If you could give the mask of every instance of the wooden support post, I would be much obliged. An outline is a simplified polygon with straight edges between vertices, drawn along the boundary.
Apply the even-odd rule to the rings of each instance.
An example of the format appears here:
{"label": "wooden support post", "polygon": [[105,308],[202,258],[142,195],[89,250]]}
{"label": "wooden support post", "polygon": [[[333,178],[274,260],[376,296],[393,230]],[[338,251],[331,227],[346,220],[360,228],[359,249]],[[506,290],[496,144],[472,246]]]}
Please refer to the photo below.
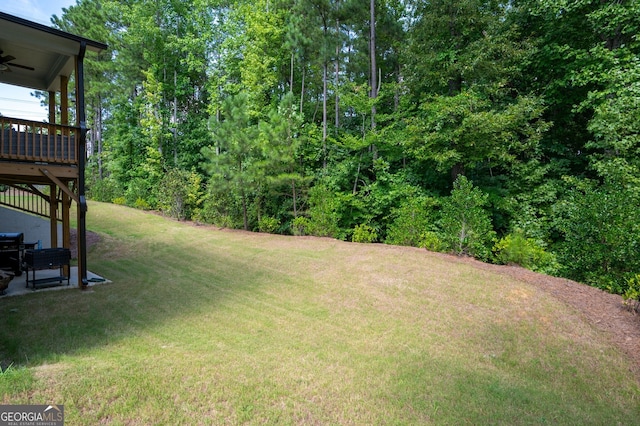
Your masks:
{"label": "wooden support post", "polygon": [[53,91],[49,91],[49,106],[48,104],[49,110],[49,123],[51,124],[55,124],[56,122],[55,114],[56,108],[56,93]]}
{"label": "wooden support post", "polygon": [[77,207],[77,221],[78,275],[78,284],[80,288],[87,288],[88,284],[87,271],[86,246],[86,221],[87,205],[85,193],[85,173],[86,149],[86,136],[87,132],[84,90],[84,66],[83,62],[87,47],[86,42],[82,41],[80,46],[80,50],[76,58],[76,69],[75,73],[76,89],[76,116],[78,127],[80,128],[79,133],[76,137],[78,141],[78,181],[77,194],[79,201]]}
{"label": "wooden support post", "polygon": [[58,202],[57,191],[57,187],[55,184],[51,184],[50,187],[49,203],[50,213],[50,231],[51,241],[50,248],[58,247],[57,209]]}
{"label": "wooden support post", "polygon": [[62,211],[63,233],[63,248],[71,248],[70,215],[71,198],[67,194],[63,192],[62,195]]}
{"label": "wooden support post", "polygon": [[[62,201],[62,213],[63,235],[63,243],[62,247],[71,249],[71,241],[70,218],[70,214],[71,198],[63,190],[61,195]],[[64,265],[64,272],[65,276],[69,277],[70,275],[69,265]],[[69,185],[69,181],[67,184]]]}
{"label": "wooden support post", "polygon": [[60,98],[61,104],[60,102],[61,112],[61,121],[60,119],[62,125],[69,125],[69,111],[68,88],[68,77],[61,75],[60,78],[60,94],[61,92]]}

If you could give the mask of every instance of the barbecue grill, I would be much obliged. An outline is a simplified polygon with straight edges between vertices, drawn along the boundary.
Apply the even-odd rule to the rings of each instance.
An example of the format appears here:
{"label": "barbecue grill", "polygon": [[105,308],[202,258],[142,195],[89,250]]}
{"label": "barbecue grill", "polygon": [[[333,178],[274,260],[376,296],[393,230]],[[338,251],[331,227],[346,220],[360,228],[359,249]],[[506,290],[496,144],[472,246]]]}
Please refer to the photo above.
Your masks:
{"label": "barbecue grill", "polygon": [[0,269],[10,269],[16,276],[20,276],[22,272],[22,257],[25,249],[23,233],[0,233]]}

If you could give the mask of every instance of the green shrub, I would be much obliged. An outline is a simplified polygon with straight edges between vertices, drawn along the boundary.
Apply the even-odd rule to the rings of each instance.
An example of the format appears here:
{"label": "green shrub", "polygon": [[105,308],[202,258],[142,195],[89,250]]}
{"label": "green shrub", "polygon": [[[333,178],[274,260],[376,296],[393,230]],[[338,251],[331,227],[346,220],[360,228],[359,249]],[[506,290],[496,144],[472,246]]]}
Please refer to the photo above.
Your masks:
{"label": "green shrub", "polygon": [[435,229],[435,210],[436,202],[434,199],[426,197],[408,198],[400,207],[394,209],[391,216],[393,220],[387,229],[386,244],[390,244],[406,246],[423,247],[422,243],[426,233],[432,233]]}
{"label": "green shrub", "polygon": [[444,245],[441,239],[437,233],[432,231],[426,231],[421,233],[419,242],[418,247],[426,249],[430,251],[439,252],[444,249]]}
{"label": "green shrub", "polygon": [[310,235],[310,228],[311,224],[308,218],[301,216],[294,218],[292,224],[292,231],[294,235],[299,236]]}
{"label": "green shrub", "polygon": [[90,199],[98,201],[108,202],[114,199],[121,192],[117,186],[115,180],[108,178],[104,179],[94,179],[88,182],[87,183],[87,194]]}
{"label": "green shrub", "polygon": [[490,258],[491,250],[495,236],[489,214],[484,208],[487,203],[488,196],[475,186],[464,176],[460,175],[456,180],[450,196],[442,201],[441,233],[442,241],[445,249],[459,255],[469,255],[485,261]]}
{"label": "green shrub", "polygon": [[120,205],[126,205],[126,201],[125,197],[121,196],[119,197],[117,197],[112,200],[113,204]]}
{"label": "green shrub", "polygon": [[126,205],[133,207],[135,207],[139,199],[145,200],[149,206],[149,210],[155,208],[157,203],[154,194],[153,187],[147,180],[140,178],[134,178],[129,183],[124,195],[126,201]]}
{"label": "green shrub", "polygon": [[264,216],[259,219],[258,223],[259,231],[265,233],[276,233],[276,232],[280,225],[280,220],[276,218],[268,216]]}
{"label": "green shrub", "polygon": [[202,179],[198,173],[185,171],[175,168],[167,170],[160,183],[157,189],[158,207],[165,214],[176,219],[182,220],[191,218],[195,210],[199,207],[202,202],[203,197],[202,192]]}
{"label": "green shrub", "polygon": [[328,186],[321,184],[314,187],[310,190],[310,197],[309,202],[310,204],[309,213],[311,225],[309,229],[311,234],[317,236],[337,238],[340,234],[338,207],[340,202],[337,199],[336,194],[332,192]]}
{"label": "green shrub", "polygon": [[220,227],[234,229],[242,227],[243,223],[241,200],[234,194],[229,191],[220,190],[215,184],[215,182],[209,182],[208,191],[203,198],[202,207],[198,209],[198,214],[196,218],[199,222],[210,224]]}
{"label": "green shrub", "polygon": [[626,280],[627,282],[627,288],[623,295],[624,303],[628,308],[638,313],[640,306],[640,274],[635,274]]}
{"label": "green shrub", "polygon": [[139,198],[135,201],[134,206],[136,208],[142,210],[150,210],[151,208],[149,204],[145,199]]}
{"label": "green shrub", "polygon": [[556,207],[556,224],[564,239],[558,246],[558,256],[563,269],[563,275],[578,281],[584,282],[613,293],[623,294],[627,286],[626,278],[640,269],[640,197],[638,191],[631,187],[612,182],[596,186],[589,182],[573,181],[576,187]]}
{"label": "green shrub", "polygon": [[556,274],[559,269],[559,265],[554,254],[549,252],[545,251],[544,246],[531,238],[526,238],[524,234],[521,230],[518,230],[505,236],[496,243],[493,249],[495,256],[497,262],[503,264],[515,264],[534,271],[552,275]]}
{"label": "green shrub", "polygon": [[240,223],[234,220],[234,219],[231,215],[219,214],[211,222],[207,222],[215,225],[222,228],[237,229],[241,227]]}
{"label": "green shrub", "polygon": [[365,243],[372,243],[377,241],[378,236],[377,232],[374,228],[369,225],[365,224],[360,224],[362,225],[357,225],[354,229],[352,237],[352,242]]}

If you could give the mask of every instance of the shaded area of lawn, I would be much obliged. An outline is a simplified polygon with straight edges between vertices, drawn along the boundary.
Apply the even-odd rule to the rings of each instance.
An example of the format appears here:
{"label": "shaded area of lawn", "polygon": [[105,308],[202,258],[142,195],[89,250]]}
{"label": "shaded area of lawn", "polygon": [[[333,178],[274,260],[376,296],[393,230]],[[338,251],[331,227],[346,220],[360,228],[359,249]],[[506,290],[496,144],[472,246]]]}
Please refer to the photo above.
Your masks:
{"label": "shaded area of lawn", "polygon": [[89,268],[113,281],[90,292],[71,291],[43,293],[0,301],[0,313],[6,325],[0,329],[0,359],[17,367],[0,377],[1,402],[64,403],[69,424],[123,423],[138,424],[276,424],[461,424],[598,424],[631,423],[639,417],[637,381],[628,374],[629,362],[575,312],[532,287],[500,275],[451,262],[422,250],[379,245],[350,244],[328,239],[299,238],[214,230],[171,221],[154,215],[112,205],[91,204],[88,226],[104,238],[89,254]]}
{"label": "shaded area of lawn", "polygon": [[0,358],[5,366],[11,363],[30,365],[49,361],[53,357],[107,344],[145,329],[167,323],[206,306],[210,308],[232,292],[251,291],[268,272],[249,265],[242,259],[236,259],[222,247],[198,235],[198,231],[187,227],[183,229],[187,236],[173,223],[152,215],[141,215],[134,210],[124,210],[133,217],[122,217],[112,225],[115,230],[113,235],[104,234],[102,243],[89,254],[89,266],[108,277],[116,284],[96,287],[89,291],[37,292],[27,297],[4,299],[1,307],[4,326],[0,331]]}

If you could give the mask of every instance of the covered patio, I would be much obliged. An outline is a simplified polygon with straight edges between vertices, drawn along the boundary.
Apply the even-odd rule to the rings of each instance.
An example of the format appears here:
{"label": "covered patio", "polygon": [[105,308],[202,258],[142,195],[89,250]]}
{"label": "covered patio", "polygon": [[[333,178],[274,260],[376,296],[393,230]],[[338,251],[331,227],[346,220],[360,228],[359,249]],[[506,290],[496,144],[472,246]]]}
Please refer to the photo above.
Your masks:
{"label": "covered patio", "polygon": [[[91,283],[86,264],[86,223],[85,172],[87,127],[85,113],[84,59],[87,52],[100,52],[108,47],[104,44],[4,13],[0,12],[0,82],[45,92],[48,96],[49,122],[39,122],[0,115],[0,205],[48,218],[50,231],[50,246],[41,249],[69,249],[71,245],[71,206],[75,203],[77,230],[75,244],[77,248],[77,267],[65,266],[65,273],[74,287],[87,288]],[[0,226],[0,233],[20,233],[25,231],[17,228],[18,224],[2,222]],[[10,287],[19,286],[24,274],[13,279]],[[70,82],[74,82],[74,90],[69,90]],[[21,245],[20,250],[25,251],[31,249]]]}

